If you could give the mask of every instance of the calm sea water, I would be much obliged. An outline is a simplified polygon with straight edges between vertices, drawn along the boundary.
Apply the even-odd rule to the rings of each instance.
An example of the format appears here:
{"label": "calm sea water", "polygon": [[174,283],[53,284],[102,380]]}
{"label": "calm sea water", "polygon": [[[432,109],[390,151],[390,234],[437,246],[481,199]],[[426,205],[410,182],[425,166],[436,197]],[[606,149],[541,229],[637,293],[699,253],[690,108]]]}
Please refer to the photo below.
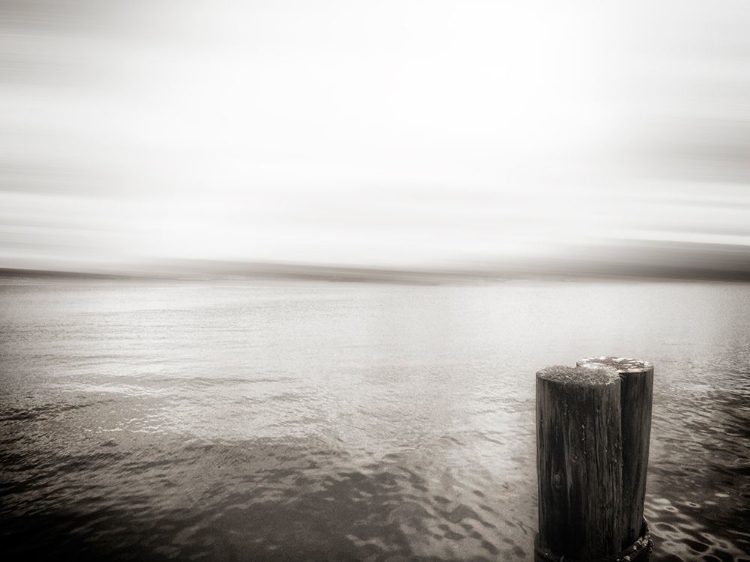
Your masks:
{"label": "calm sea water", "polygon": [[750,557],[750,285],[669,283],[548,283],[514,282],[469,286],[409,286],[324,283],[62,282],[5,280],[0,282],[0,534],[4,558],[61,557],[155,560],[532,560],[536,520],[534,375],[540,368],[593,355],[631,356],[656,363],[653,428],[646,512],[654,534],[656,561],[742,561]]}

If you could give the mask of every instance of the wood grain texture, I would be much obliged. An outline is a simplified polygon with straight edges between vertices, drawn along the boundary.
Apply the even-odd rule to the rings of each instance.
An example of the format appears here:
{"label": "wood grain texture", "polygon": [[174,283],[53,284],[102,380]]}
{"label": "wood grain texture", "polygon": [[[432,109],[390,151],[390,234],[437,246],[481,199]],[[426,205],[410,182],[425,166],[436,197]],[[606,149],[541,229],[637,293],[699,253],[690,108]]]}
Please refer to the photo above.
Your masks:
{"label": "wood grain texture", "polygon": [[599,357],[583,359],[576,365],[591,367],[611,367],[617,370],[621,379],[621,425],[622,429],[623,483],[621,549],[630,545],[639,537],[643,518],[651,426],[654,369],[651,363],[625,358]]}
{"label": "wood grain texture", "polygon": [[536,381],[537,403],[537,460],[539,495],[539,544],[555,554],[577,559],[591,559],[619,553],[621,541],[622,457],[621,450],[621,383],[617,371],[608,367],[594,368],[550,367],[537,373]]}

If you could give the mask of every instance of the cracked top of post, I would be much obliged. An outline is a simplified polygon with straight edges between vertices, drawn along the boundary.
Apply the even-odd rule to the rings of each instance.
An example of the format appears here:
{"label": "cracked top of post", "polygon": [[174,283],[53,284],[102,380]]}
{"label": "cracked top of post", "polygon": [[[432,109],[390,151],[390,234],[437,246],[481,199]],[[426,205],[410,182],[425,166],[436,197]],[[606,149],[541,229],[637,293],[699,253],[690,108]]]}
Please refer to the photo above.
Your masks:
{"label": "cracked top of post", "polygon": [[619,374],[617,370],[608,366],[604,365],[600,366],[573,367],[563,366],[554,366],[543,369],[537,373],[537,377],[557,383],[589,386],[592,385],[605,385],[612,384],[619,381]]}
{"label": "cracked top of post", "polygon": [[600,356],[602,357],[592,357],[581,359],[576,363],[578,367],[595,368],[605,366],[615,368],[620,373],[632,373],[641,372],[649,370],[653,370],[653,364],[646,361],[642,361],[630,358],[620,357]]}

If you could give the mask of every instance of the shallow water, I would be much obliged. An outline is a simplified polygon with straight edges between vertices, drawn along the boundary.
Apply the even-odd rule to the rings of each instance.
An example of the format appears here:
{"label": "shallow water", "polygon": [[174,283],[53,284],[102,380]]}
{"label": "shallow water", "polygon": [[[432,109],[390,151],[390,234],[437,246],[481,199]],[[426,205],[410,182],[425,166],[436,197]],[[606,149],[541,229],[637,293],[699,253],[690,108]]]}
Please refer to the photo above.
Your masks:
{"label": "shallow water", "polygon": [[594,355],[630,356],[652,361],[656,368],[653,426],[646,512],[655,539],[654,561],[742,561],[750,556],[750,285],[669,283],[550,283],[514,282],[469,286],[411,286],[323,283],[63,282],[0,280],[0,538],[9,558],[58,557],[158,560],[169,558],[227,560],[532,560],[536,517],[534,373],[542,367]]}

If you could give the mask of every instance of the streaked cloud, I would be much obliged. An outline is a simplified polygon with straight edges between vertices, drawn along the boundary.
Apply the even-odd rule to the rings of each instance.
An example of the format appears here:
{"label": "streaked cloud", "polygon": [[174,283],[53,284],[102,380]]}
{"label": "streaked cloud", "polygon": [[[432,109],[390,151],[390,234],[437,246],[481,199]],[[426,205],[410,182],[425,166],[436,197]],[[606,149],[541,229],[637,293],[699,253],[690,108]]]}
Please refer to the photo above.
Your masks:
{"label": "streaked cloud", "polygon": [[161,257],[299,262],[403,267],[494,261],[548,254],[556,247],[587,247],[591,242],[641,240],[746,245],[749,239],[750,57],[750,9],[745,2],[543,3],[532,7],[522,2],[253,2],[111,2],[3,1],[0,31],[3,50],[0,102],[6,110],[0,119],[0,266],[69,267],[124,264]]}

